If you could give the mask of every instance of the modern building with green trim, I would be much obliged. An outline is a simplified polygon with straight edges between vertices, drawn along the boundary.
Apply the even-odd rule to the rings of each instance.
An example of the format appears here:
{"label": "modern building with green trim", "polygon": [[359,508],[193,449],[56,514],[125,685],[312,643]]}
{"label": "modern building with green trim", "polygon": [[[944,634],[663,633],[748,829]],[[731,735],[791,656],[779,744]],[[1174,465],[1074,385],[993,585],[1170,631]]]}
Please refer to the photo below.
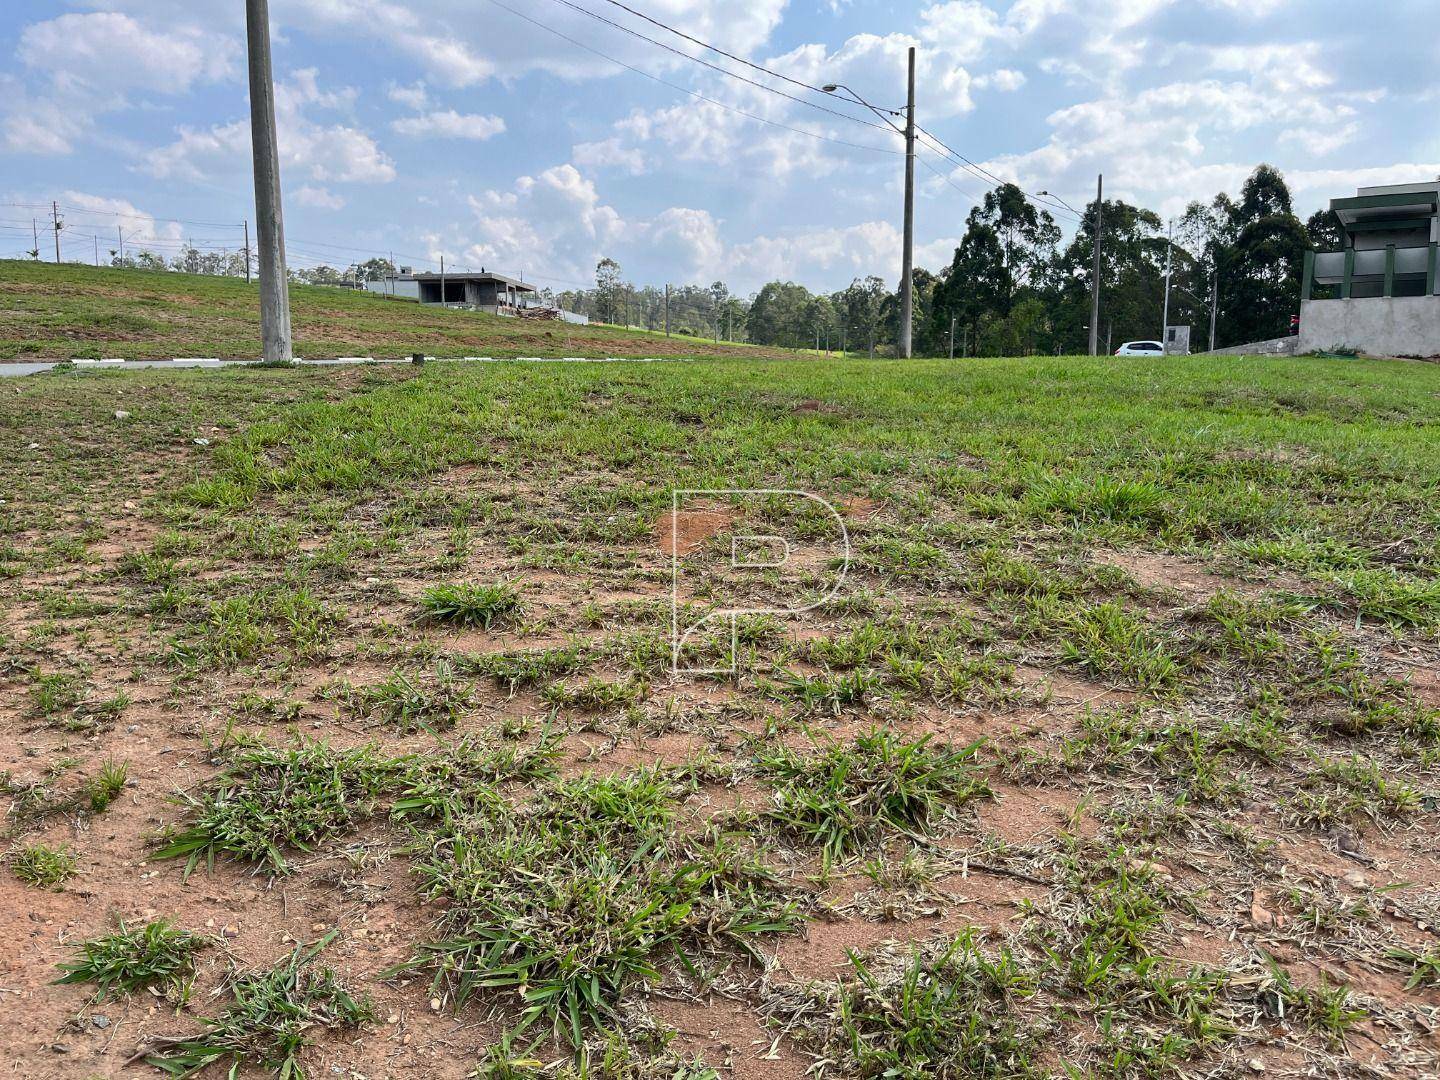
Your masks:
{"label": "modern building with green trim", "polygon": [[1440,182],[1360,188],[1355,197],[1334,199],[1330,206],[1343,233],[1342,251],[1306,253],[1302,289],[1299,352],[1345,349],[1372,355],[1426,357],[1440,356],[1440,282],[1436,282],[1440,259]]}

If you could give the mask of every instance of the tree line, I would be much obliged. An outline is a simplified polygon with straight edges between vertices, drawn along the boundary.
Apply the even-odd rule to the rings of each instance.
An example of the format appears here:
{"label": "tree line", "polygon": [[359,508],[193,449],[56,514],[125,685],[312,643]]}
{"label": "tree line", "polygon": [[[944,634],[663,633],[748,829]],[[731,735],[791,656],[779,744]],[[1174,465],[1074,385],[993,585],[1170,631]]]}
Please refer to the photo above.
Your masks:
{"label": "tree line", "polygon": [[[1173,222],[1174,240],[1159,213],[1119,200],[1104,200],[1101,218],[1101,311],[1098,339],[1106,350],[1126,340],[1156,338],[1162,331],[1166,255],[1173,261],[1169,323],[1192,326],[1192,348],[1203,348],[1208,337],[1212,297],[1216,307],[1216,343],[1223,346],[1283,336],[1298,308],[1305,252],[1341,248],[1341,233],[1332,213],[1320,210],[1303,223],[1295,216],[1290,190],[1278,169],[1262,164],[1245,181],[1237,198],[1223,192],[1207,202],[1194,202]],[[1012,184],[1003,184],[989,191],[965,218],[963,235],[947,267],[913,270],[913,352],[921,356],[1083,353],[1088,349],[1095,205],[1085,205],[1077,230],[1067,243],[1051,213]],[[606,323],[707,338],[803,349],[893,356],[898,336],[899,295],[875,275],[856,279],[841,291],[819,294],[794,281],[771,281],[747,297],[738,296],[722,281],[665,288],[628,282],[616,260],[604,257],[597,266],[594,288],[540,292],[544,301]],[[111,266],[244,277],[247,259],[244,251],[201,251],[190,245],[171,258],[145,250],[132,254],[110,251]],[[322,265],[289,272],[296,283],[338,286],[382,279],[398,271],[389,259],[375,258],[338,267]]]}
{"label": "tree line", "polygon": [[[1106,350],[1128,340],[1160,337],[1167,252],[1171,261],[1170,324],[1192,326],[1192,348],[1206,348],[1213,300],[1216,310],[1216,344],[1220,347],[1284,336],[1298,310],[1305,251],[1340,249],[1340,228],[1329,211],[1318,211],[1303,223],[1295,216],[1290,190],[1279,170],[1262,164],[1246,179],[1237,198],[1223,192],[1207,202],[1192,202],[1173,223],[1174,241],[1159,213],[1115,199],[1104,200],[1101,218],[1101,311],[1098,340]],[[964,233],[947,267],[913,270],[913,351],[917,355],[1025,355],[1088,351],[1096,205],[1084,206],[1078,229],[1067,243],[1052,214],[1011,183],[992,189],[966,216]],[[884,280],[869,275],[834,293],[814,293],[794,281],[771,281],[744,300],[733,295],[723,283],[672,288],[668,297],[669,332],[784,347],[893,355],[897,340],[899,298]],[[666,290],[627,283],[617,262],[607,258],[598,263],[595,288],[554,294],[560,305],[606,323],[664,329],[667,312]]]}

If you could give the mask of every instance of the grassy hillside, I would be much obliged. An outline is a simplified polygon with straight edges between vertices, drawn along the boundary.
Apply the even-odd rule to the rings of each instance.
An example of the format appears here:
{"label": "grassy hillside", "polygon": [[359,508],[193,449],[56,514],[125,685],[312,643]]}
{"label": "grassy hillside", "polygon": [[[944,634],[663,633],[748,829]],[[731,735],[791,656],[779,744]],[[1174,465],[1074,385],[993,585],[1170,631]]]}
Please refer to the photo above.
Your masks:
{"label": "grassy hillside", "polygon": [[[261,352],[257,287],[238,280],[203,276],[0,260],[0,359],[59,359],[99,355],[137,359],[181,356],[252,357]],[[714,344],[702,340],[553,323],[528,322],[476,313],[422,308],[412,303],[334,288],[295,286],[291,291],[296,353],[304,358],[344,355],[403,355],[420,350],[439,355],[636,356],[794,356],[789,352]]]}

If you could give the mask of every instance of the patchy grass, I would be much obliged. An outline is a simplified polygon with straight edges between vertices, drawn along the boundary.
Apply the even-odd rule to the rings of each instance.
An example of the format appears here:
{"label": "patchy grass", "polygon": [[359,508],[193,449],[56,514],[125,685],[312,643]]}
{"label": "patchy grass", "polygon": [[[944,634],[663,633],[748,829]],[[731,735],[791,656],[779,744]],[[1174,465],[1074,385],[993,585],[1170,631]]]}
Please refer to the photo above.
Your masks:
{"label": "patchy grass", "polygon": [[[1164,1078],[1246,1068],[1338,1074],[1382,1058],[1395,1073],[1440,1073],[1417,1000],[1434,989],[1435,958],[1416,925],[1437,925],[1426,819],[1440,800],[1435,606],[1440,371],[1425,365],[1273,358],[1167,358],[1164,363],[1040,357],[961,364],[442,365],[115,374],[77,371],[12,382],[0,402],[0,670],[14,736],[0,751],[9,859],[41,842],[85,865],[83,895],[18,889],[38,917],[68,924],[93,980],[6,1003],[32,1073],[106,976],[114,994],[152,970],[161,996],[168,951],[128,918],[148,874],[180,927],[218,922],[213,890],[235,909],[217,934],[234,956],[204,1023],[146,1049],[170,1067],[450,1072],[691,1080],[728,1071],[701,1035],[724,1025],[736,1076],[769,1052],[825,1079],[978,1075]],[[804,615],[741,618],[736,675],[671,676],[667,513],[673,489],[800,489],[827,498],[846,522],[853,556],[842,592]],[[725,534],[784,534],[805,569],[754,574],[757,608],[820,597],[839,560],[829,513],[768,499],[697,515],[695,560],[727,561]],[[330,983],[308,955],[272,966],[274,941],[306,941],[333,925],[347,928]],[[367,993],[410,1026],[412,1042],[351,1026]],[[117,1073],[136,1046],[106,1036],[86,1069]],[[733,596],[724,574],[695,584],[682,616]],[[728,659],[728,633],[701,634],[683,660]],[[1314,970],[1378,974],[1352,989],[1315,980]],[[486,625],[504,644],[474,647]]]}
{"label": "patchy grass", "polygon": [[175,1077],[190,1076],[215,1063],[230,1063],[230,1076],[238,1075],[240,1066],[251,1063],[284,1080],[305,1076],[298,1059],[314,1029],[356,1028],[374,1019],[374,1008],[367,999],[351,990],[331,968],[317,967],[315,961],[334,936],[334,932],[313,945],[298,945],[286,959],[264,971],[232,971],[226,982],[232,1000],[218,1017],[202,1019],[203,1033],[191,1037],[153,1040],[145,1062]]}
{"label": "patchy grass", "polygon": [[891,732],[878,729],[857,738],[853,744],[832,744],[806,754],[784,748],[759,758],[758,769],[776,780],[775,806],[767,813],[777,825],[819,847],[827,863],[852,857],[891,833],[920,838],[937,825],[945,810],[989,794],[989,788],[974,766],[980,743],[961,748],[937,745],[928,737],[906,742]]}

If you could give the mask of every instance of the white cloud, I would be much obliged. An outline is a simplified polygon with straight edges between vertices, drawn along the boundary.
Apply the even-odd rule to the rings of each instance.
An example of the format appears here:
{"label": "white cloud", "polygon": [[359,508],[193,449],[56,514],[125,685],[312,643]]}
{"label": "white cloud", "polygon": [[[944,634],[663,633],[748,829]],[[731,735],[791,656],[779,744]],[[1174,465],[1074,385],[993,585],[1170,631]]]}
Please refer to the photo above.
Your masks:
{"label": "white cloud", "polygon": [[1279,137],[1281,143],[1297,146],[1311,157],[1324,157],[1353,142],[1361,130],[1358,122],[1353,121],[1342,125],[1314,126],[1293,128],[1283,131]]}
{"label": "white cloud", "polygon": [[114,94],[136,89],[165,94],[184,94],[197,81],[212,81],[231,75],[237,50],[234,40],[183,26],[167,30],[151,29],[128,15],[112,12],[69,13],[25,28],[15,53],[27,67],[47,75],[57,90],[84,93]]}
{"label": "white cloud", "polygon": [[403,86],[391,83],[387,90],[387,97],[391,100],[417,111],[424,109],[429,101],[429,95],[425,83],[421,81],[409,86]]}
{"label": "white cloud", "polygon": [[[313,112],[346,107],[356,98],[354,90],[322,91],[312,69],[303,69],[276,87],[277,126],[282,173],[287,179],[297,174],[313,181],[347,183],[386,183],[396,178],[395,164],[367,132],[350,124],[317,122]],[[250,151],[249,120],[243,119],[205,129],[180,128],[177,140],[151,152],[142,167],[156,177],[200,181],[248,166]]]}
{"label": "white cloud", "polygon": [[294,198],[297,203],[310,207],[335,211],[343,209],[346,204],[345,199],[335,194],[325,187],[306,185],[301,187],[294,192]]}
{"label": "white cloud", "polygon": [[518,178],[509,191],[490,190],[467,199],[474,216],[469,243],[462,255],[467,264],[515,273],[545,264],[554,274],[587,280],[599,256],[609,253],[625,232],[625,225],[616,209],[602,202],[593,182],[570,163]]}
{"label": "white cloud", "polygon": [[3,132],[5,150],[14,153],[30,153],[42,155],[61,155],[70,153],[88,125],[90,118],[77,116],[74,112],[53,102],[10,97],[8,101],[8,111],[0,128]]}
{"label": "white cloud", "polygon": [[971,83],[977,89],[993,89],[1000,92],[1014,92],[1024,86],[1027,80],[1024,73],[1014,69],[1002,68],[977,77]]}
{"label": "white cloud", "polygon": [[126,243],[143,243],[147,241],[179,241],[183,236],[181,223],[170,221],[158,222],[154,215],[139,208],[127,200],[95,195],[75,190],[61,192],[59,202],[70,211],[66,215],[70,226],[90,231],[100,231],[107,235],[114,232],[117,225],[123,232]]}
{"label": "white cloud", "polygon": [[502,118],[493,115],[463,114],[453,110],[401,118],[391,122],[391,128],[398,133],[409,137],[485,140],[505,131],[507,126]]}
{"label": "white cloud", "polygon": [[770,280],[813,280],[821,273],[846,279],[874,274],[890,282],[898,278],[902,244],[899,230],[889,222],[871,221],[849,226],[801,230],[777,236],[760,236],[730,248],[727,259],[730,270],[726,279],[751,287]]}
{"label": "white cloud", "polygon": [[576,144],[571,157],[576,165],[600,168],[615,168],[633,176],[643,174],[646,170],[646,158],[638,148],[624,146],[618,136],[599,141]]}
{"label": "white cloud", "polygon": [[1071,13],[1073,9],[1072,0],[1016,0],[1006,16],[1006,22],[1015,27],[1023,34],[1031,34],[1058,16]]}
{"label": "white cloud", "polygon": [[151,26],[122,12],[69,13],[21,29],[15,51],[25,73],[6,77],[0,87],[0,127],[7,151],[61,156],[69,153],[91,132],[97,117],[135,105],[131,99],[138,95],[172,96],[187,93],[198,83],[229,78],[236,73],[237,46],[235,40],[180,21]]}
{"label": "white cloud", "polygon": [[925,9],[920,13],[921,25],[919,35],[930,47],[942,50],[950,61],[962,63],[974,61],[984,55],[990,41],[995,38],[1012,36],[1013,30],[1004,24],[993,10],[977,0],[950,0]]}
{"label": "white cloud", "polygon": [[[569,80],[616,75],[615,65],[576,50],[571,44],[496,7],[454,4],[453,0],[372,0],[360,5],[351,0],[291,0],[287,17],[311,33],[318,26],[372,42],[381,50],[406,56],[427,79],[453,87],[470,87],[493,77],[512,78],[537,69]],[[764,45],[779,22],[787,0],[653,0],[644,9],[670,25],[680,25],[695,36],[743,55],[751,54]],[[653,46],[606,31],[582,14],[556,6],[544,11],[545,24],[574,39],[589,40],[603,32],[605,51],[650,70],[672,70],[686,66],[686,60],[657,53]]]}

